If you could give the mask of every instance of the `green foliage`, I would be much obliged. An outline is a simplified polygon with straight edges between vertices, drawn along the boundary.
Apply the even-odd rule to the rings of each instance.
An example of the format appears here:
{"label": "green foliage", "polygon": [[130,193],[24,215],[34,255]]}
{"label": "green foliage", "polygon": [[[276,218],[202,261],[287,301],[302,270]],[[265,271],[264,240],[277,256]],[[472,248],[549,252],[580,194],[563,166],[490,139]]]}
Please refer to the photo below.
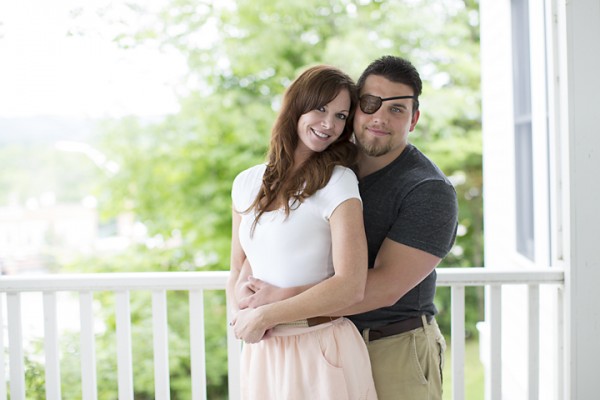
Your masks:
{"label": "green foliage", "polygon": [[[25,384],[26,382],[25,392],[28,394],[28,398],[41,399],[46,399],[45,386],[45,379],[43,365],[42,361],[38,357],[27,354],[24,359],[25,377]],[[42,346],[41,340],[30,343],[34,354],[39,354],[41,350]],[[30,392],[33,396],[29,397]]]}
{"label": "green foliage", "polygon": [[[178,51],[187,57],[190,69],[187,83],[195,82],[181,101],[182,111],[157,124],[145,124],[132,118],[107,127],[102,148],[122,166],[120,172],[108,182],[106,199],[112,215],[125,210],[131,211],[147,225],[151,233],[168,238],[175,232],[183,236],[185,245],[212,261],[211,268],[226,268],[228,261],[228,243],[230,231],[230,186],[234,176],[243,169],[264,160],[270,130],[280,97],[290,80],[310,64],[325,63],[340,66],[356,77],[372,59],[390,53],[408,57],[420,69],[425,85],[422,101],[422,118],[411,139],[454,179],[460,199],[461,231],[455,254],[445,261],[444,266],[480,266],[482,261],[481,220],[481,155],[479,90],[477,2],[421,0],[395,3],[376,1],[355,2],[344,0],[290,2],[266,0],[238,0],[233,5],[197,4],[192,1],[173,1],[152,21],[134,33],[120,35],[116,41],[124,46],[152,44]],[[141,4],[137,11],[145,13]]]}

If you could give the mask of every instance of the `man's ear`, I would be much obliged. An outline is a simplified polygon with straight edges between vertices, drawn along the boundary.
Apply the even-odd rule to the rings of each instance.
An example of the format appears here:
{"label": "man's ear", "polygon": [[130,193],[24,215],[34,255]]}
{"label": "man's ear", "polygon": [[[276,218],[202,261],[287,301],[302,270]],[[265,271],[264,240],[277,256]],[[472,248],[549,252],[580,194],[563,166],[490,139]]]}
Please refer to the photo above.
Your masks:
{"label": "man's ear", "polygon": [[417,111],[413,113],[410,127],[409,132],[412,132],[414,129],[419,119],[420,115],[420,111],[418,109]]}

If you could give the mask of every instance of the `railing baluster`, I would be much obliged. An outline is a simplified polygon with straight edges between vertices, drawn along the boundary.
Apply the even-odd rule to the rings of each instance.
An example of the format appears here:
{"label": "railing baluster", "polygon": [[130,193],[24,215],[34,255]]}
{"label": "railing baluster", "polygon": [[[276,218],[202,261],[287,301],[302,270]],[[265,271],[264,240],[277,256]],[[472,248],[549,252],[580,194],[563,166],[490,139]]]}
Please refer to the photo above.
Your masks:
{"label": "railing baluster", "polygon": [[130,292],[125,290],[115,292],[116,304],[116,324],[117,346],[118,380],[118,392],[119,400],[133,400],[134,396],[132,364],[132,351],[130,305]]}
{"label": "railing baluster", "polygon": [[155,398],[163,400],[167,400],[170,398],[169,379],[168,341],[168,328],[167,313],[166,290],[155,290],[152,294],[153,333],[154,355]]}
{"label": "railing baluster", "polygon": [[4,294],[0,292],[0,400],[7,400],[7,391],[5,371],[5,358],[4,354],[5,350],[4,337],[4,301],[3,303]]}
{"label": "railing baluster", "polygon": [[501,362],[502,356],[502,342],[501,337],[502,331],[501,308],[501,286],[497,285],[490,286],[489,307],[490,312],[489,319],[490,351],[490,375],[489,380],[490,400],[501,400],[502,392],[502,366]]}
{"label": "railing baluster", "polygon": [[43,292],[44,321],[44,340],[45,362],[45,377],[46,399],[61,399],[60,370],[58,337],[57,316],[57,305],[56,292]]}
{"label": "railing baluster", "polygon": [[465,400],[465,376],[464,371],[465,349],[465,287],[459,285],[451,287],[451,333],[452,377],[452,400]]}
{"label": "railing baluster", "polygon": [[94,323],[93,310],[93,293],[89,291],[79,292],[80,312],[80,322],[81,326],[80,337],[81,354],[82,396],[84,400],[97,400],[97,394],[96,370],[95,349]]}
{"label": "railing baluster", "polygon": [[240,383],[240,361],[241,357],[240,353],[241,347],[241,341],[236,338],[233,332],[233,328],[228,324],[232,319],[229,304],[227,306],[227,324],[228,322],[227,331],[228,355],[228,380],[229,400],[238,400],[241,398]]}
{"label": "railing baluster", "polygon": [[204,310],[203,290],[189,290],[189,309],[190,331],[191,382],[192,386],[192,399],[197,400],[206,400],[207,396],[206,389],[206,372],[205,349],[204,311]]}
{"label": "railing baluster", "polygon": [[539,400],[539,358],[540,354],[539,349],[539,331],[540,317],[539,312],[540,308],[539,301],[539,285],[528,285],[528,371],[528,394],[527,398],[530,400]]}
{"label": "railing baluster", "polygon": [[25,400],[24,362],[23,343],[21,315],[21,298],[20,293],[8,293],[7,297],[9,336],[10,380],[10,398],[16,400]]}

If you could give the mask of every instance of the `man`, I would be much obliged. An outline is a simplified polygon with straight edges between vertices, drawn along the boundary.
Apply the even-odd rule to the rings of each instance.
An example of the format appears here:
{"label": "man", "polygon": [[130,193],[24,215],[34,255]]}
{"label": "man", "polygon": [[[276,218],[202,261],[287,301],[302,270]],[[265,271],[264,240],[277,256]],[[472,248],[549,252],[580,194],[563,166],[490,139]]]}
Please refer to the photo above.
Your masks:
{"label": "man", "polygon": [[[418,98],[422,90],[422,83],[417,70],[408,60],[392,56],[385,56],[371,63],[357,81],[360,97],[360,106],[355,115],[354,128],[356,142],[360,150],[358,174],[369,253],[369,270],[364,300],[338,314],[349,316],[362,334],[369,351],[377,391],[380,400],[395,400],[442,399],[442,371],[445,343],[434,317],[437,311],[433,303],[435,293],[436,275],[435,268],[450,250],[455,240],[457,221],[457,203],[455,190],[441,171],[415,147],[408,142],[409,133],[415,129],[420,115]],[[250,277],[246,287],[255,293],[240,302],[241,306],[255,307],[294,294],[292,289],[278,289]]]}

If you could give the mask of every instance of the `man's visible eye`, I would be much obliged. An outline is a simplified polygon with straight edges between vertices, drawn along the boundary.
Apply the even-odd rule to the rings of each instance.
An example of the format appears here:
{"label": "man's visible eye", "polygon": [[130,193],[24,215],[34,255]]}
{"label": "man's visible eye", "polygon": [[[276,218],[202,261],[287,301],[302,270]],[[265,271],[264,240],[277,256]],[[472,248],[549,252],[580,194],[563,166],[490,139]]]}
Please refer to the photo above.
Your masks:
{"label": "man's visible eye", "polygon": [[347,120],[348,116],[348,115],[341,113],[340,113],[336,115],[338,119],[343,120],[343,121]]}
{"label": "man's visible eye", "polygon": [[402,113],[406,110],[405,109],[401,107],[391,106],[390,109],[391,112],[394,113]]}

